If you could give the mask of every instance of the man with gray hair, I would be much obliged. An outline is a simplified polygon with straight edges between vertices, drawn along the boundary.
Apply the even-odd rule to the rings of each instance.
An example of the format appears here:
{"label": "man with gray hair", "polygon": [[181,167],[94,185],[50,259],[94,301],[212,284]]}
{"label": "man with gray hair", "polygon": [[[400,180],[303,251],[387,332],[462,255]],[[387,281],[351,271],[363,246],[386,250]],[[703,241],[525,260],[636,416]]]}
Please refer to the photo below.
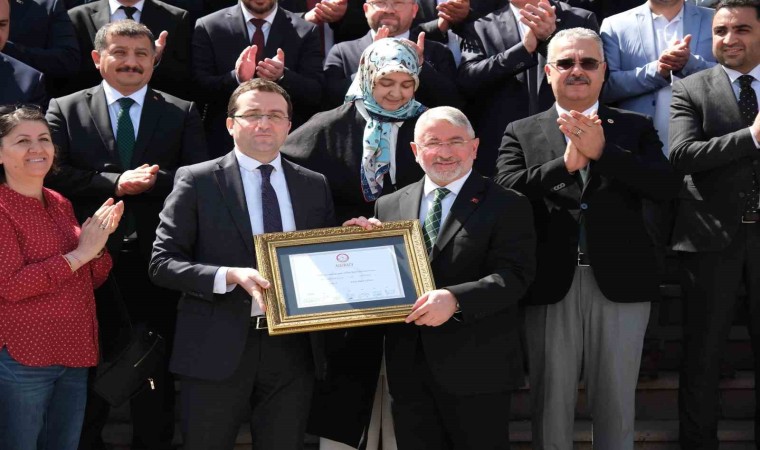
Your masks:
{"label": "man with gray hair", "polygon": [[590,29],[574,28],[558,32],[549,45],[545,72],[556,99],[555,105],[544,112],[509,124],[498,155],[496,182],[525,194],[532,202],[538,238],[536,279],[523,302],[533,415],[533,449],[573,449],[573,426],[578,382],[582,369],[593,419],[593,446],[603,449],[633,450],[634,400],[642,346],[652,300],[659,295],[655,257],[643,223],[641,209],[642,199],[666,200],[676,195],[680,182],[661,150],[662,146],[651,119],[643,115],[598,105],[606,66],[600,37]]}
{"label": "man with gray hair", "polygon": [[533,279],[535,264],[535,236],[529,202],[523,196],[502,187],[471,169],[479,143],[466,117],[454,107],[437,107],[423,113],[416,124],[412,149],[425,174],[423,179],[396,192],[379,198],[375,207],[375,219],[358,218],[345,222],[370,228],[382,221],[419,219],[422,224],[435,284],[439,288],[422,294],[415,303],[405,323],[389,325],[386,330],[385,357],[398,449],[509,449],[509,409],[511,391],[522,385],[523,378],[519,336],[518,302]]}
{"label": "man with gray hair", "polygon": [[[115,196],[123,199],[125,206],[124,219],[108,241],[108,248],[115,261],[112,275],[125,301],[133,325],[146,324],[168,339],[172,337],[178,293],[154,286],[148,278],[148,264],[163,202],[171,190],[175,171],[181,166],[201,162],[208,159],[200,116],[194,104],[149,88],[156,57],[155,38],[146,26],[128,19],[105,24],[96,35],[92,58],[103,79],[99,85],[51,101],[47,115],[53,139],[59,150],[60,170],[48,179],[48,184],[72,201],[76,216],[81,220],[91,215],[105,199]],[[133,398],[130,405],[134,424],[132,449],[170,449],[174,428],[173,411],[174,389],[168,368],[164,367],[162,372],[155,374],[152,388]],[[99,434],[108,412],[91,414],[96,396],[90,396],[80,448],[102,448]],[[103,297],[113,291],[100,292],[95,296],[100,305],[111,305],[116,299]],[[114,323],[101,323],[102,337],[114,328]],[[105,338],[104,347],[113,346]],[[89,420],[101,420],[101,424],[93,424]]]}

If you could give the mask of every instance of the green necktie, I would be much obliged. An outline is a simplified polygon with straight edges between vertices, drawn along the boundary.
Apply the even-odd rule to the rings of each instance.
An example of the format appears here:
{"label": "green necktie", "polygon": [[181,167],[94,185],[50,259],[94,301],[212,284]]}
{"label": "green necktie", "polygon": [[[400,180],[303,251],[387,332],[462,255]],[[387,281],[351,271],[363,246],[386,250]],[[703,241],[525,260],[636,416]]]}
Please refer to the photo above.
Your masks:
{"label": "green necktie", "polygon": [[132,161],[135,145],[135,136],[133,123],[130,116],[129,111],[131,107],[135,102],[132,98],[124,97],[118,100],[121,108],[117,117],[117,136],[116,134],[117,147],[122,165],[125,170],[131,169]]}
{"label": "green necktie", "polygon": [[435,195],[432,207],[429,210],[425,219],[424,228],[424,236],[426,247],[429,253],[431,252],[432,248],[436,241],[440,227],[441,217],[442,213],[441,202],[450,192],[450,190],[443,188],[437,188],[435,191]]}

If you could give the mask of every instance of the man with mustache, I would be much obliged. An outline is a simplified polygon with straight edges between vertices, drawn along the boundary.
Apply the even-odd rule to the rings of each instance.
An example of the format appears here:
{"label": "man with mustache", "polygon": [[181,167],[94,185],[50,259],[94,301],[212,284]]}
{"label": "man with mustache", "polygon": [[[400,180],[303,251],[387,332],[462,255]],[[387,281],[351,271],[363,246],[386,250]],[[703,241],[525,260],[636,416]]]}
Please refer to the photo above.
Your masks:
{"label": "man with mustache", "polygon": [[642,199],[666,200],[676,195],[681,181],[664,156],[652,120],[644,115],[598,105],[606,66],[600,37],[590,29],[574,28],[558,32],[549,44],[545,72],[557,100],[547,111],[509,124],[497,159],[496,181],[526,195],[532,202],[538,239],[536,280],[523,301],[533,417],[533,449],[569,450],[573,448],[573,423],[579,376],[583,373],[593,421],[593,441],[596,449],[632,450],[634,441],[634,402],[642,346],[652,300],[660,294],[654,253],[644,226],[641,210]]}
{"label": "man with mustache", "polygon": [[371,30],[362,38],[337,44],[328,53],[324,63],[326,90],[326,102],[332,107],[342,104],[347,91],[358,69],[362,52],[375,40],[386,37],[409,40],[417,49],[421,63],[420,86],[416,96],[417,100],[429,107],[445,105],[459,107],[464,106],[464,101],[458,90],[455,81],[457,69],[451,51],[444,45],[439,42],[428,41],[419,29],[409,31],[419,7],[415,0],[370,0],[363,4],[365,16]]}
{"label": "man with mustache", "polygon": [[[676,170],[685,175],[685,182],[678,200],[671,244],[681,262],[681,282],[684,295],[684,359],[679,385],[680,439],[682,449],[714,450],[718,448],[717,431],[718,388],[720,365],[729,331],[734,320],[741,297],[737,297],[739,286],[745,285],[748,327],[755,356],[755,374],[760,373],[760,358],[756,357],[760,346],[760,251],[760,218],[758,188],[760,177],[760,115],[757,108],[760,95],[760,0],[725,0],[718,4],[712,24],[712,50],[719,65],[676,82],[673,86],[670,134],[670,159]],[[760,436],[760,422],[756,413],[755,423],[756,436]],[[760,390],[755,389],[756,397],[760,400]]]}
{"label": "man with mustache", "polygon": [[[125,202],[124,218],[107,243],[114,260],[113,277],[123,296],[133,325],[144,323],[168,339],[172,337],[178,296],[176,292],[160,288],[149,282],[147,268],[163,202],[171,190],[175,171],[181,166],[201,162],[208,158],[200,117],[194,104],[149,88],[156,56],[155,37],[145,25],[129,20],[107,23],[98,31],[91,56],[103,79],[99,85],[51,101],[47,115],[54,142],[57,146],[60,170],[49,178],[48,184],[70,199],[80,220],[90,216],[105,199],[116,196]],[[134,430],[132,448],[158,450],[170,449],[174,428],[174,385],[167,366],[154,376],[154,390],[147,390],[132,399],[131,408]],[[101,428],[107,417],[108,406],[94,395],[90,395],[84,426],[99,429],[90,420],[100,420]],[[83,435],[94,439],[92,443],[82,442],[81,448],[104,448],[98,431]],[[96,296],[99,304],[112,307],[114,299],[107,296],[112,291],[100,290]],[[112,333],[114,324],[101,323],[102,333]],[[113,342],[103,342],[107,348]]]}

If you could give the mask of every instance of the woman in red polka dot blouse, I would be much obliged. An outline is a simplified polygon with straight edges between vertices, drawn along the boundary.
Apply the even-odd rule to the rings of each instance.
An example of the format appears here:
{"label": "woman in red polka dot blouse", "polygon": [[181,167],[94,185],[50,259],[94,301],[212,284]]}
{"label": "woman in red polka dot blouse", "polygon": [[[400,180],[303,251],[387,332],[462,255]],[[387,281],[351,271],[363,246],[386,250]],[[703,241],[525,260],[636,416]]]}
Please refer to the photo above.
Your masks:
{"label": "woman in red polka dot blouse", "polygon": [[77,448],[85,408],[87,369],[98,362],[98,335],[93,289],[103,283],[112,265],[111,257],[103,252],[108,237],[116,228],[123,212],[123,204],[110,199],[79,228],[70,202],[59,194],[43,187],[44,178],[53,164],[54,148],[47,122],[39,109],[29,106],[0,108],[0,450],[38,449],[67,450]]}

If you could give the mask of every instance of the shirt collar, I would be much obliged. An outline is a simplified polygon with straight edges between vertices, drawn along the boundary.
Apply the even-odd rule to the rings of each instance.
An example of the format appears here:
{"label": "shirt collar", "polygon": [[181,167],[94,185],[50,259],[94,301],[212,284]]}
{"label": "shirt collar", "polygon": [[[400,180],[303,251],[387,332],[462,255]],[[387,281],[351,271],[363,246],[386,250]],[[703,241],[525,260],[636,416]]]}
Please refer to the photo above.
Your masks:
{"label": "shirt collar", "polygon": [[127,96],[122,95],[122,94],[107,83],[104,79],[102,83],[107,102],[109,106],[123,97],[128,97],[135,101],[138,105],[143,106],[148,87],[147,84],[137,91]]}
{"label": "shirt collar", "polygon": [[[120,7],[125,5],[120,4],[117,0],[109,0],[110,14],[113,15]],[[135,7],[141,14],[144,7],[145,0],[142,0],[132,6]]]}
{"label": "shirt collar", "polygon": [[650,10],[652,15],[652,20],[655,21],[661,18],[666,24],[673,23],[677,23],[681,21],[683,17],[684,8],[683,4],[682,7],[679,11],[677,15],[670,21],[667,20],[664,15],[660,14],[657,14]]}
{"label": "shirt collar", "polygon": [[454,181],[449,183],[445,186],[440,186],[431,180],[428,175],[425,175],[425,178],[423,190],[425,196],[427,196],[436,189],[441,187],[445,187],[455,195],[458,195],[461,190],[463,185],[472,173],[472,168],[465,175]]}
{"label": "shirt collar", "polygon": [[[740,76],[745,75],[740,72],[729,68],[725,66],[722,66],[723,69],[729,77],[732,85]],[[756,81],[760,81],[760,64],[752,69],[748,74],[753,76]]]}
{"label": "shirt collar", "polygon": [[[408,29],[407,31],[396,36],[393,36],[389,38],[396,39],[405,39],[409,40],[410,38],[410,32]],[[377,32],[371,29],[370,30],[371,36],[374,40],[376,33]]]}
{"label": "shirt collar", "polygon": [[[254,17],[250,11],[244,6],[243,2],[240,2],[239,4],[243,14],[246,24],[251,22],[249,21],[254,18]],[[277,12],[278,8],[277,2],[276,1],[274,7],[271,11],[267,16],[263,18],[265,21],[272,25],[274,17]]]}
{"label": "shirt collar", "polygon": [[[597,101],[591,107],[586,110],[581,113],[586,116],[590,115],[594,110],[598,111],[599,106],[599,102]],[[559,116],[560,116],[564,113],[569,113],[569,110],[567,110],[560,106],[559,103],[555,103],[556,107]]]}
{"label": "shirt collar", "polygon": [[[257,170],[260,165],[264,164],[257,160],[248,156],[243,153],[235,146],[234,153],[236,158],[241,169],[243,169],[249,172],[253,172]],[[275,172],[282,172],[282,164],[281,155],[278,151],[276,158],[270,162],[268,164],[274,167]]]}

